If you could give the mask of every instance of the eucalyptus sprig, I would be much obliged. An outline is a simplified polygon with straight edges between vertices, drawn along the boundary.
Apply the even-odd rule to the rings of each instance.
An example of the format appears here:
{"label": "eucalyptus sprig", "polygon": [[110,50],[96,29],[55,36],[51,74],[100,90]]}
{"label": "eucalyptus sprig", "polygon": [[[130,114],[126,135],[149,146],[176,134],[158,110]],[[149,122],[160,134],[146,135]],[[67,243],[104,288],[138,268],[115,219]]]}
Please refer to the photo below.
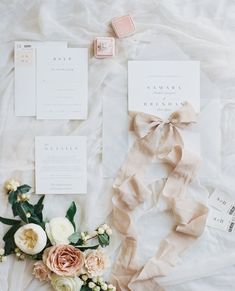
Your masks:
{"label": "eucalyptus sprig", "polygon": [[[104,225],[99,226],[96,230],[90,233],[88,232],[84,232],[78,233],[80,232],[74,232],[69,238],[70,243],[81,250],[93,249],[97,249],[100,245],[103,248],[109,245],[110,241],[110,236],[112,235],[112,231],[110,227],[106,224],[102,224]],[[96,243],[97,244],[89,245],[88,242],[90,241],[94,241],[95,239]]]}

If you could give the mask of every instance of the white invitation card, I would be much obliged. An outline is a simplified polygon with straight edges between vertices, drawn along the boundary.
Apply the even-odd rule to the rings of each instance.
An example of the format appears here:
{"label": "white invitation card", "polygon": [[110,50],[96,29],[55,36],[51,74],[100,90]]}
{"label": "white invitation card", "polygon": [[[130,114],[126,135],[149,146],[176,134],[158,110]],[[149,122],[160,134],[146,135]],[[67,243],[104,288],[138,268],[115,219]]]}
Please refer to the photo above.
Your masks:
{"label": "white invitation card", "polygon": [[60,48],[56,49],[48,48],[41,48],[37,52],[37,60],[38,64],[37,71],[37,119],[87,119],[88,84],[88,50],[84,48]]}
{"label": "white invitation card", "polygon": [[[104,86],[103,99],[103,148],[102,155],[103,177],[109,178],[115,177],[125,158],[128,148],[128,124],[127,105],[128,101],[125,92],[126,88],[123,80],[124,72],[121,66],[110,71],[110,74],[115,74],[116,78],[110,78]],[[220,161],[220,136],[218,129],[220,126],[220,92],[214,83],[210,81],[208,77],[201,71],[201,80],[200,84],[201,96],[200,123],[201,147],[202,165],[199,172],[199,177],[215,179],[218,178],[221,166]],[[141,64],[143,60],[150,62],[158,60],[167,60],[165,61],[178,60],[184,62],[191,61],[172,40],[164,35],[159,35],[151,41],[148,45],[138,46],[136,58]],[[172,169],[166,170],[162,168],[165,165],[154,163],[155,168],[154,175],[154,179],[166,178]],[[110,120],[119,120],[119,122],[114,122],[110,123]],[[186,97],[190,98],[191,93]]]}
{"label": "white invitation card", "polygon": [[37,66],[36,51],[41,47],[53,48],[55,50],[58,48],[67,48],[67,42],[48,42],[26,41],[15,41],[14,52],[15,74],[15,112],[16,116],[36,116],[36,82]]}
{"label": "white invitation card", "polygon": [[[181,107],[185,101],[189,102],[198,114],[200,111],[200,63],[197,61],[128,61],[128,111],[141,112],[158,116],[164,120],[169,117],[169,115]],[[187,129],[179,129],[180,132],[184,141],[185,147],[199,154],[200,156],[200,139],[199,126],[194,126],[193,128]],[[134,136],[130,133],[130,144],[132,144]]]}
{"label": "white invitation card", "polygon": [[35,137],[35,167],[36,189],[36,194],[83,194],[87,193],[87,145],[85,136],[53,136],[47,137],[43,136]]}
{"label": "white invitation card", "polygon": [[187,101],[192,104],[197,113],[200,111],[200,63],[196,61],[128,61],[128,105],[129,111],[137,111],[155,115],[162,118],[166,118],[173,112],[182,106],[183,102]]}

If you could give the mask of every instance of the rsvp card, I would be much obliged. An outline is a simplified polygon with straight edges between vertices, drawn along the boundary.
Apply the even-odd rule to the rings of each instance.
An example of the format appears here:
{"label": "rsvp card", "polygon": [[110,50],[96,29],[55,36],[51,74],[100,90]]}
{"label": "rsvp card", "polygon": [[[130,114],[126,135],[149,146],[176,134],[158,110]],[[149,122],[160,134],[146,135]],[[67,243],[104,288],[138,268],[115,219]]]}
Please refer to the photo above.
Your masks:
{"label": "rsvp card", "polygon": [[41,136],[35,138],[35,165],[36,187],[36,194],[83,194],[87,193],[87,155],[86,136],[53,136],[49,137]]}
{"label": "rsvp card", "polygon": [[196,61],[128,61],[128,103],[129,111],[137,111],[155,115],[162,118],[167,118],[170,114],[178,109],[186,101],[192,104],[197,113],[200,111],[200,63]]}
{"label": "rsvp card", "polygon": [[38,64],[37,71],[37,119],[87,119],[88,81],[88,50],[84,48],[59,48],[55,49],[49,48],[41,48],[37,52],[37,60]]}

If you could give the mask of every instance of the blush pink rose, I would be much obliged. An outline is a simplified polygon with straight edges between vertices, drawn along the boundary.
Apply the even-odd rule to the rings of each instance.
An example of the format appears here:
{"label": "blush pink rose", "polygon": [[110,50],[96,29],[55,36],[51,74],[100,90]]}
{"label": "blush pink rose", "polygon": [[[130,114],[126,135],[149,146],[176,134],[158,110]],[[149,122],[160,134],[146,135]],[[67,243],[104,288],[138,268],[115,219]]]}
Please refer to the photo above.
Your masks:
{"label": "blush pink rose", "polygon": [[52,272],[48,269],[48,267],[42,262],[44,261],[39,261],[34,264],[33,274],[35,277],[37,279],[41,281],[49,281],[51,277]]}
{"label": "blush pink rose", "polygon": [[108,265],[108,260],[107,256],[101,251],[99,250],[95,250],[93,251],[88,251],[85,258],[85,267],[87,271],[87,272],[91,277],[95,276],[99,276],[103,274]]}
{"label": "blush pink rose", "polygon": [[58,275],[63,276],[73,276],[79,273],[84,265],[84,256],[82,252],[74,247],[70,245],[57,245],[49,248],[44,251],[43,257],[43,261],[46,266],[53,272]]}

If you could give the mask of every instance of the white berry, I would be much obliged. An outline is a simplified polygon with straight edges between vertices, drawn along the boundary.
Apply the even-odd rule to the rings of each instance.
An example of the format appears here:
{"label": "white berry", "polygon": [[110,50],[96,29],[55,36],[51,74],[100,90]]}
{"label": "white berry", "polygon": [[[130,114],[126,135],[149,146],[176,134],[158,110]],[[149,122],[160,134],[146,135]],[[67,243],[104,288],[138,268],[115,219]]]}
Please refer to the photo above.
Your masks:
{"label": "white berry", "polygon": [[6,256],[2,256],[1,259],[2,262],[6,262],[7,261],[7,257]]}
{"label": "white berry", "polygon": [[96,286],[93,282],[89,282],[88,287],[91,288],[97,287]]}
{"label": "white berry", "polygon": [[106,224],[105,224],[101,227],[105,230],[106,230],[110,227]]}
{"label": "white berry", "polygon": [[100,235],[104,234],[105,230],[101,227],[99,227],[98,232]]}
{"label": "white berry", "polygon": [[83,281],[87,281],[88,280],[88,276],[86,275],[82,275],[82,279]]}
{"label": "white berry", "polygon": [[108,288],[107,284],[105,283],[104,282],[101,286],[102,291],[103,290],[107,290]]}
{"label": "white berry", "polygon": [[27,196],[25,195],[27,194],[22,194],[21,197],[24,201],[25,200]]}

